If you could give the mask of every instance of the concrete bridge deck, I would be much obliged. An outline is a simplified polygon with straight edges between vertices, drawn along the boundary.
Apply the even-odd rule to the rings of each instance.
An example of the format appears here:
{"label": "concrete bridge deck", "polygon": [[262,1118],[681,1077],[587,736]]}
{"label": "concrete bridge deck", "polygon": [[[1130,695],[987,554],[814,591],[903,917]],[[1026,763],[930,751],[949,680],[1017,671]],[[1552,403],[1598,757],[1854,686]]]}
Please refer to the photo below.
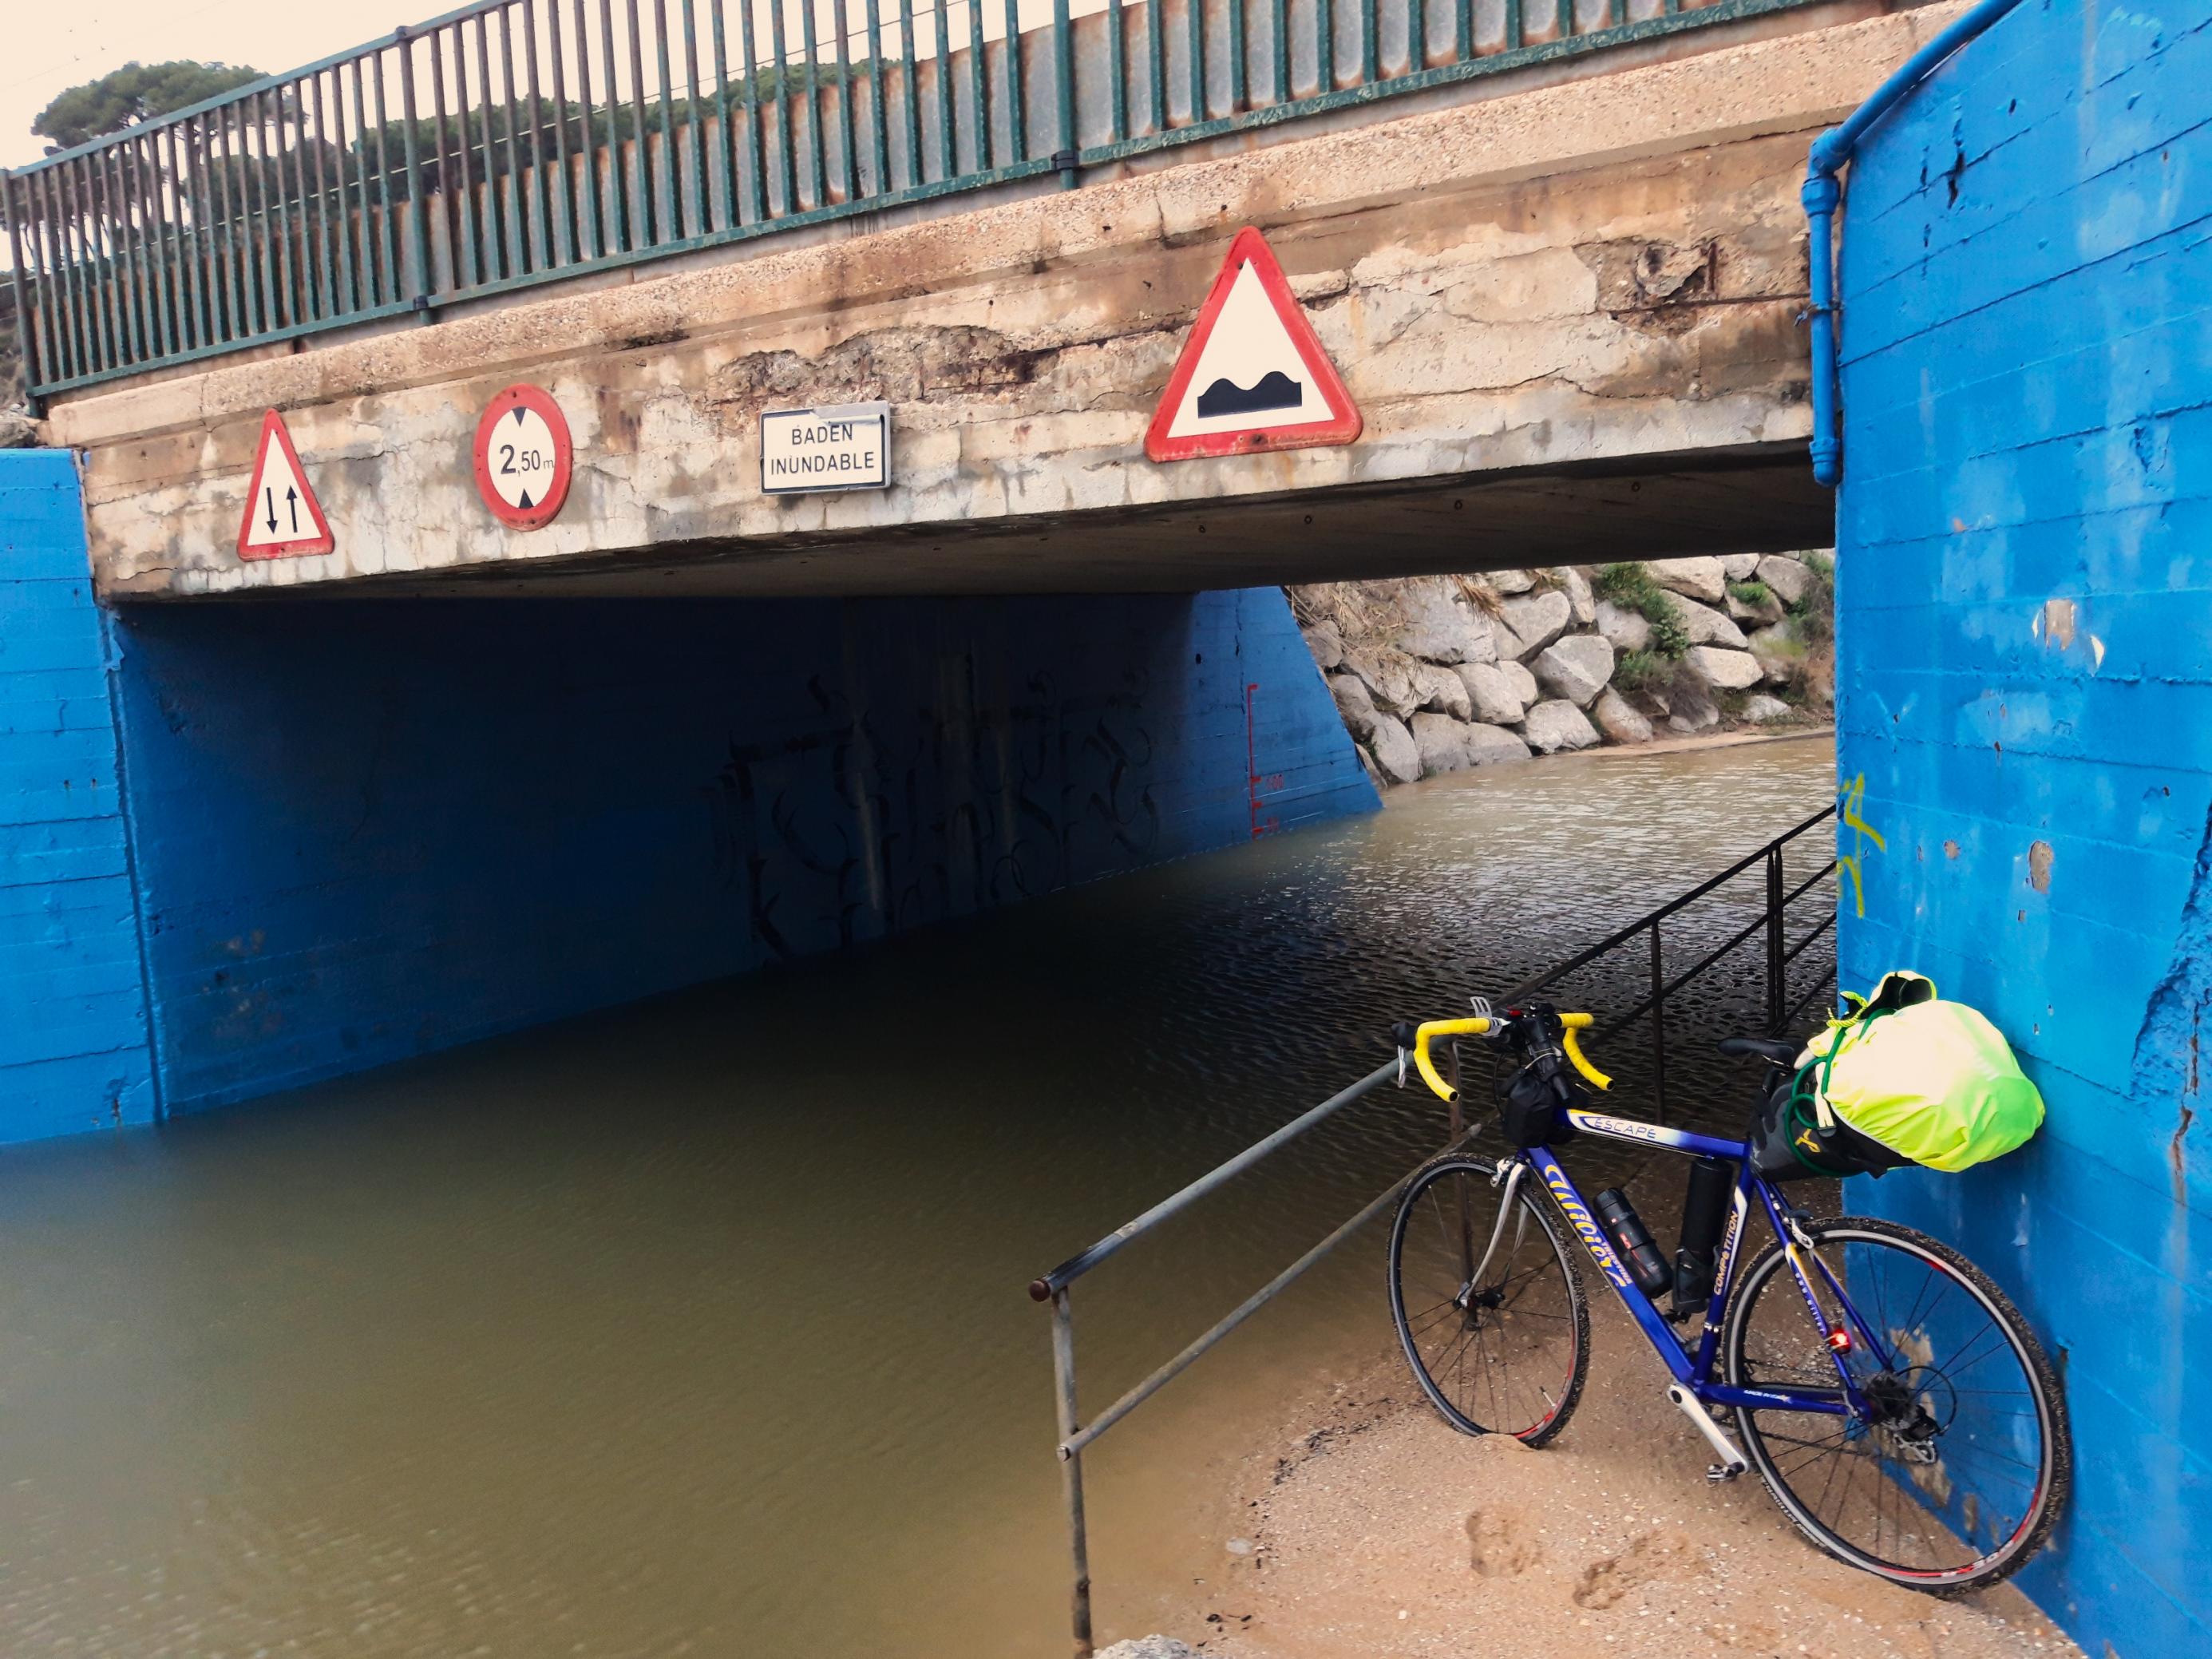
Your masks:
{"label": "concrete bridge deck", "polygon": [[[1083,186],[893,222],[866,216],[742,257],[633,268],[627,280],[447,313],[436,325],[272,349],[68,396],[50,410],[52,441],[83,450],[93,562],[104,595],[143,599],[260,592],[770,593],[1177,590],[1682,551],[1778,550],[1826,542],[1831,507],[1806,475],[1805,253],[1796,188],[1809,135],[1850,108],[1957,9],[1846,3],[1678,36],[1603,73],[1493,77],[1480,97],[1331,128],[1270,130],[1273,144],[1098,178]],[[1262,227],[1365,418],[1355,445],[1162,465],[1144,458],[1142,435],[1186,331],[1236,229]],[[470,437],[485,400],[517,379],[545,386],[574,430],[577,482],[558,520],[538,532],[507,531],[483,508],[470,471]],[[893,404],[892,488],[878,493],[770,498],[758,489],[757,415],[763,408],[880,398]],[[234,544],[263,410],[283,410],[336,537],[331,554],[243,562]]]}

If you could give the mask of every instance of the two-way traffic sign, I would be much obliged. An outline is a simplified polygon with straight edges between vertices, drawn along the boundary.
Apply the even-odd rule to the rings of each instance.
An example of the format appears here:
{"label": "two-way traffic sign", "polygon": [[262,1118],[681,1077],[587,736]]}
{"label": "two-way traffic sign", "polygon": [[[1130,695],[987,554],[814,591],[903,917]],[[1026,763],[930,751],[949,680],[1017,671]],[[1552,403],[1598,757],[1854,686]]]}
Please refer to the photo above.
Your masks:
{"label": "two-way traffic sign", "polygon": [[238,538],[238,555],[248,560],[331,552],[335,542],[280,415],[266,410]]}

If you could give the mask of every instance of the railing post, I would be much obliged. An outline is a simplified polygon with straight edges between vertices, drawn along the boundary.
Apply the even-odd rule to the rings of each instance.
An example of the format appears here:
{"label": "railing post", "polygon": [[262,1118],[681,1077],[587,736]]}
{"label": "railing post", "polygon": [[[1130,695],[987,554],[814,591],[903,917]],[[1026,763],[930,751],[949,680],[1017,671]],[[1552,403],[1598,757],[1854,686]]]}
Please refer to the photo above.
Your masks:
{"label": "railing post", "polygon": [[399,69],[402,99],[404,155],[408,189],[408,241],[407,268],[409,295],[416,309],[427,311],[430,302],[426,256],[428,236],[427,205],[423,195],[416,128],[417,122],[413,54],[410,28],[403,23],[392,32],[399,50]]}
{"label": "railing post", "polygon": [[1661,923],[1656,919],[1650,923],[1649,962],[1651,988],[1651,1010],[1656,1121],[1663,1125],[1666,1120],[1665,1071],[1666,1043],[1664,1028],[1664,972]]}
{"label": "railing post", "polygon": [[[1073,31],[1070,15],[1069,0],[1054,0],[1053,17],[1058,143],[1052,161],[1060,172],[1061,188],[1074,189],[1079,185]],[[1018,52],[1018,42],[1011,39],[1006,44],[1010,52]]]}
{"label": "railing post", "polygon": [[[1072,1566],[1071,1614],[1073,1659],[1091,1659],[1093,1650],[1090,1575],[1088,1568],[1086,1522],[1082,1484],[1081,1454],[1078,1450],[1063,1457],[1063,1486],[1068,1516]],[[1052,1297],[1052,1339],[1060,1441],[1065,1446],[1079,1430],[1076,1410],[1075,1367],[1069,1290],[1062,1286]]]}
{"label": "railing post", "polygon": [[1766,960],[1767,1029],[1771,1036],[1779,1036],[1784,1019],[1784,915],[1783,848],[1779,841],[1770,848],[1766,868],[1767,913]]}
{"label": "railing post", "polygon": [[40,411],[38,395],[39,371],[35,337],[24,273],[24,258],[19,213],[16,205],[16,179],[12,171],[0,170],[0,218],[5,221],[11,260],[11,283],[15,307],[15,324],[26,404],[34,416]]}

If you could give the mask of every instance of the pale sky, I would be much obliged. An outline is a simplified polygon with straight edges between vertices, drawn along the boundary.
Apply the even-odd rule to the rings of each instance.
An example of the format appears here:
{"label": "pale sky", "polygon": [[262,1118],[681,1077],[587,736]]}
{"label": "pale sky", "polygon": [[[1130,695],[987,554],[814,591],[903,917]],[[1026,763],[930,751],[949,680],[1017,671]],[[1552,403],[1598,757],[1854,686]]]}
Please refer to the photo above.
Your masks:
{"label": "pale sky", "polygon": [[43,155],[44,143],[30,134],[29,125],[58,93],[134,60],[149,63],[180,58],[247,64],[270,73],[286,70],[389,33],[396,24],[420,22],[450,9],[455,0],[0,0],[0,166],[16,166]]}

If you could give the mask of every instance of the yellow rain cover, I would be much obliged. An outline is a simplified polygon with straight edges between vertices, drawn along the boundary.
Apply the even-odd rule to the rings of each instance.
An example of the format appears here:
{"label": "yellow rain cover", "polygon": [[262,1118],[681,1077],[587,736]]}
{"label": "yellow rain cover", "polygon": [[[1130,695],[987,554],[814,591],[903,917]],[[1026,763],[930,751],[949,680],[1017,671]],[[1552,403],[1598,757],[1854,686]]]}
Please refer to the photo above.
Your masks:
{"label": "yellow rain cover", "polygon": [[1887,975],[1869,997],[1847,999],[1856,1005],[1851,1015],[1813,1038],[1799,1060],[1815,1091],[1815,1104],[1897,1153],[1932,1169],[1956,1172],[1998,1157],[2024,1144],[2040,1127],[2045,1113],[2039,1092],[2021,1072],[2004,1036],[1970,1005],[1938,1000],[1933,982],[1917,974],[1899,970]]}

